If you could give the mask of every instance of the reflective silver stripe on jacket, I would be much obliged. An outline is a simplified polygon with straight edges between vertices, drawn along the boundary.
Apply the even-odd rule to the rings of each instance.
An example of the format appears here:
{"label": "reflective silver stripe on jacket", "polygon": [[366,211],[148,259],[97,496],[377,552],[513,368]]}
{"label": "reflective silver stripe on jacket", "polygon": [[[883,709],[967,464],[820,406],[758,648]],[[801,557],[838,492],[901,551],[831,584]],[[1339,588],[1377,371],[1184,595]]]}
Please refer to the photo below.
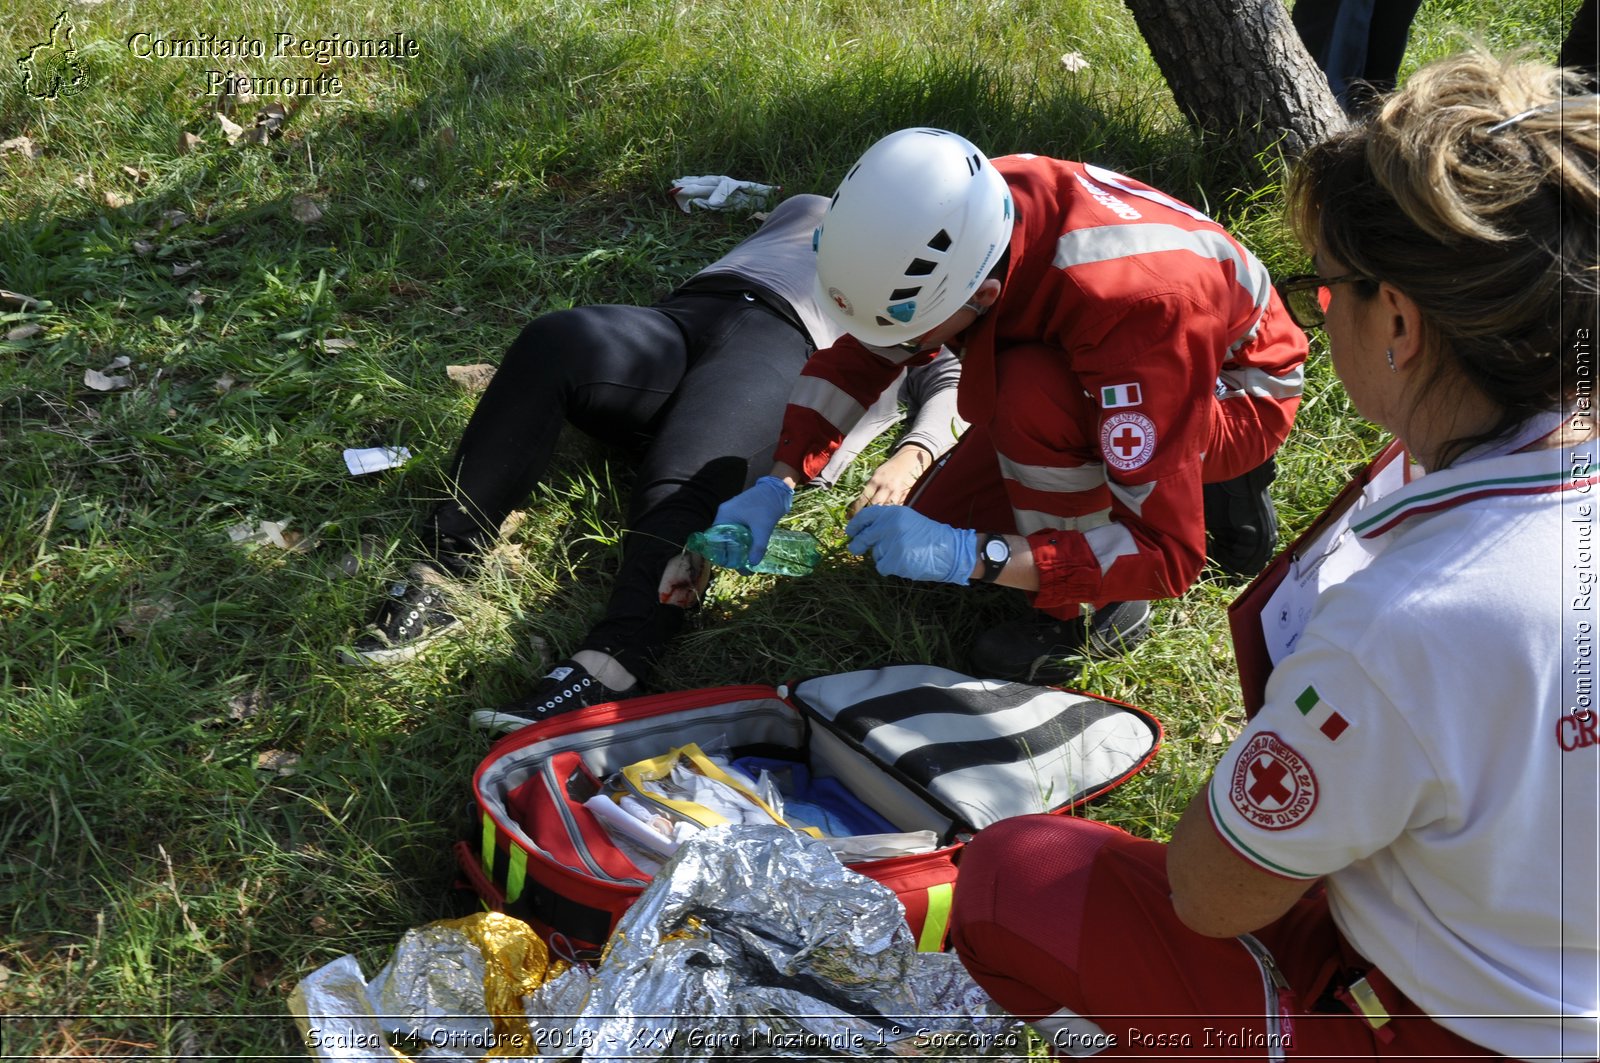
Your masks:
{"label": "reflective silver stripe on jacket", "polygon": [[1091,529],[1084,533],[1090,547],[1100,565],[1102,576],[1106,573],[1114,562],[1121,556],[1137,556],[1138,552],[1137,544],[1127,527],[1118,522],[1110,522],[1102,526]]}
{"label": "reflective silver stripe on jacket", "polygon": [[1270,275],[1256,257],[1219,230],[1187,230],[1178,226],[1159,223],[1132,223],[1072,230],[1059,237],[1053,264],[1063,269],[1143,254],[1173,251],[1184,251],[1213,261],[1234,263],[1237,280],[1251,297],[1258,314],[1268,305],[1272,289]]}
{"label": "reflective silver stripe on jacket", "polygon": [[801,375],[796,381],[789,395],[789,403],[809,409],[819,414],[836,428],[846,433],[859,421],[866,411],[864,406],[836,385],[819,377]]}
{"label": "reflective silver stripe on jacket", "polygon": [[1109,507],[1076,517],[1063,516],[1035,510],[1014,509],[1013,513],[1018,532],[1025,536],[1042,530],[1056,530],[1085,532],[1108,524],[1111,519]]}
{"label": "reflective silver stripe on jacket", "polygon": [[1087,163],[1083,165],[1085,171],[1094,181],[1111,186],[1123,192],[1163,206],[1202,222],[1213,222],[1209,216],[1163,193],[1153,189],[1132,187],[1127,176]]}
{"label": "reflective silver stripe on jacket", "polygon": [[997,454],[1001,470],[1004,477],[1032,490],[1057,493],[1080,492],[1096,489],[1104,485],[1106,481],[1103,464],[1093,463],[1076,466],[1049,466],[1024,464]]}

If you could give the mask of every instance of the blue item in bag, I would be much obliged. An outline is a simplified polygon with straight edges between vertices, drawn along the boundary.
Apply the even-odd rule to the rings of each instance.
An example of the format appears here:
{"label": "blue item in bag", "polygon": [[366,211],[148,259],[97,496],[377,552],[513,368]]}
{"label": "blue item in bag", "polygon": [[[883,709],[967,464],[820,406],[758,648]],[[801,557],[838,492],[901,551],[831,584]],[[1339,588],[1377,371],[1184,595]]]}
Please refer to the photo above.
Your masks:
{"label": "blue item in bag", "polygon": [[763,770],[770,773],[777,788],[784,798],[785,815],[820,829],[828,836],[837,837],[897,832],[897,828],[860,800],[835,778],[813,778],[805,765],[793,761],[760,757],[744,757],[732,761],[733,766],[757,780]]}

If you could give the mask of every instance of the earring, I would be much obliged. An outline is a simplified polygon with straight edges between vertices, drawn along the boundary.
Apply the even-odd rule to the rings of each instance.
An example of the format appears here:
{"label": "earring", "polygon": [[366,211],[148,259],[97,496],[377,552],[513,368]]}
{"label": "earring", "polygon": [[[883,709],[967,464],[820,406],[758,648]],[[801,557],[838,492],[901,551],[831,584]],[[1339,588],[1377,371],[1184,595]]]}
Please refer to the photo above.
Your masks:
{"label": "earring", "polygon": [[1391,372],[1397,372],[1397,367],[1395,361],[1395,356],[1392,348],[1388,348],[1386,351],[1387,362]]}

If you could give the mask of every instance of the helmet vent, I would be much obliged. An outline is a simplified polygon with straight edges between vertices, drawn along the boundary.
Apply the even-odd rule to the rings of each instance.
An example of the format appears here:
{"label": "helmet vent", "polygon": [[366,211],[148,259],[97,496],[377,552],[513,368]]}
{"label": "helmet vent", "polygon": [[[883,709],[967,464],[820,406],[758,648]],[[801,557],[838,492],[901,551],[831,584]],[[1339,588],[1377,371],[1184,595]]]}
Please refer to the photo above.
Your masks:
{"label": "helmet vent", "polygon": [[889,298],[891,302],[897,302],[912,298],[922,290],[920,285],[915,287],[903,288],[896,289],[890,293]]}
{"label": "helmet vent", "polygon": [[975,177],[982,169],[982,159],[980,155],[976,154],[967,157],[966,161],[969,167],[969,173]]}
{"label": "helmet vent", "polygon": [[929,240],[927,246],[933,250],[941,253],[947,251],[953,240],[947,230],[941,229],[934,237]]}
{"label": "helmet vent", "polygon": [[845,179],[846,182],[853,178],[860,168],[860,163],[858,162],[856,166],[846,175]]}
{"label": "helmet vent", "polygon": [[905,272],[906,276],[925,276],[931,274],[937,266],[934,262],[924,259],[918,258],[913,260],[906,268]]}
{"label": "helmet vent", "polygon": [[896,323],[889,320],[880,315],[875,317],[875,323],[881,327],[895,327]]}

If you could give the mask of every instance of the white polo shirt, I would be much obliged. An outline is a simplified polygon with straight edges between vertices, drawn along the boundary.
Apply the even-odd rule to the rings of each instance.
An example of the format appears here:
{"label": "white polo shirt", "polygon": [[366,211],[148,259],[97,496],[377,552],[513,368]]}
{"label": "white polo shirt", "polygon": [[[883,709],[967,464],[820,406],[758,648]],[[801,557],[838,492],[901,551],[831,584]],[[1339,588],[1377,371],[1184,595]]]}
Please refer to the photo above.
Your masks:
{"label": "white polo shirt", "polygon": [[1338,548],[1372,551],[1371,564],[1322,594],[1294,652],[1271,674],[1264,707],[1227,751],[1208,788],[1213,824],[1235,851],[1265,869],[1290,878],[1326,877],[1333,918],[1350,943],[1441,1025],[1500,1054],[1590,1061],[1600,1052],[1597,804],[1600,800],[1600,748],[1596,736],[1597,593],[1595,448],[1538,450],[1486,457],[1421,477],[1370,506]]}

